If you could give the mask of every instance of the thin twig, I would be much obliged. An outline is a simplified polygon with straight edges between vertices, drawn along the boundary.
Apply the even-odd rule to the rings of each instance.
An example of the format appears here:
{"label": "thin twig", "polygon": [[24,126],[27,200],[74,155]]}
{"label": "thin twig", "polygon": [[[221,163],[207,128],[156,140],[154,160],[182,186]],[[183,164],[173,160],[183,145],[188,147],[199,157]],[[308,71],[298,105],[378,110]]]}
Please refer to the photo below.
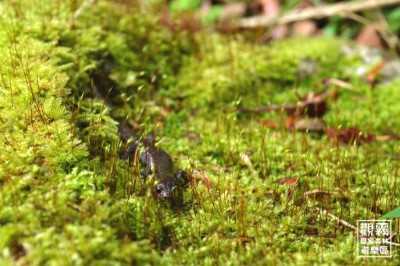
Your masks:
{"label": "thin twig", "polygon": [[284,15],[280,16],[276,18],[267,18],[264,16],[257,16],[241,20],[240,27],[251,28],[263,26],[272,26],[278,24],[283,24],[310,19],[317,19],[336,15],[340,15],[343,13],[354,12],[358,12],[363,10],[379,8],[380,7],[397,4],[400,4],[400,0],[368,0],[364,1],[360,1],[347,3],[341,3],[308,8],[301,10],[297,10],[291,11]]}
{"label": "thin twig", "polygon": [[398,243],[391,242],[386,240],[384,240],[383,243],[385,243],[395,246],[399,246],[400,248],[400,244]]}
{"label": "thin twig", "polygon": [[239,156],[243,163],[249,168],[253,175],[256,175],[257,173],[252,163],[250,158],[247,154],[243,153],[239,153],[241,154]]}
{"label": "thin twig", "polygon": [[316,208],[317,210],[323,212],[321,213],[326,214],[330,217],[337,221],[343,225],[348,227],[354,230],[357,230],[357,228],[351,224],[345,221],[344,220],[337,217],[325,210],[321,209],[317,207]]}
{"label": "thin twig", "polygon": [[96,2],[96,0],[89,0],[85,2],[74,12],[74,13],[71,19],[74,20],[76,20],[81,14],[84,10]]}
{"label": "thin twig", "polygon": [[400,244],[399,243],[395,243],[390,241],[393,237],[399,234],[399,232],[394,232],[396,233],[391,234],[388,238],[383,240],[383,243],[386,243],[391,245],[400,247]]}
{"label": "thin twig", "polygon": [[389,237],[389,238],[386,239],[390,240],[394,237],[400,233],[398,232],[394,232],[396,233],[392,233]]}

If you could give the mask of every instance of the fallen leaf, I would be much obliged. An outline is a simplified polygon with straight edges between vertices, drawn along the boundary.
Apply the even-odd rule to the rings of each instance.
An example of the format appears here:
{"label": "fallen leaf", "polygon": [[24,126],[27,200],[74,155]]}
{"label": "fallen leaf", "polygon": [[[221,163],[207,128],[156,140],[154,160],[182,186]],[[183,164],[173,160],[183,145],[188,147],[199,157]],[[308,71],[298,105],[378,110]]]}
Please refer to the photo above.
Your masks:
{"label": "fallen leaf", "polygon": [[375,136],[374,135],[369,133],[365,134],[363,134],[359,128],[355,127],[349,127],[351,128],[340,129],[332,128],[328,128],[326,132],[329,139],[335,143],[337,144],[341,143],[346,144],[359,144],[363,142],[367,143],[371,143],[375,140]]}
{"label": "fallen leaf", "polygon": [[372,24],[368,24],[370,25],[366,25],[356,38],[356,42],[359,44],[375,48],[383,48],[383,45],[380,37],[377,30],[376,26]]}
{"label": "fallen leaf", "polygon": [[293,33],[295,36],[304,37],[312,36],[317,30],[317,26],[315,22],[311,20],[305,20],[303,21],[295,22],[293,26]]}
{"label": "fallen leaf", "polygon": [[379,75],[383,68],[385,64],[385,61],[383,60],[377,64],[367,73],[366,78],[368,82],[368,83],[372,85],[376,83],[377,79],[378,74]]}
{"label": "fallen leaf", "polygon": [[298,181],[298,179],[296,178],[285,178],[278,180],[278,183],[282,185],[286,185],[293,186],[297,185]]}
{"label": "fallen leaf", "polygon": [[272,121],[263,120],[259,122],[262,123],[260,124],[268,128],[274,129],[278,128],[278,124],[277,123]]}
{"label": "fallen leaf", "polygon": [[285,126],[286,124],[286,129],[290,130],[294,129],[295,122],[295,118],[293,117],[288,117],[286,120]]}

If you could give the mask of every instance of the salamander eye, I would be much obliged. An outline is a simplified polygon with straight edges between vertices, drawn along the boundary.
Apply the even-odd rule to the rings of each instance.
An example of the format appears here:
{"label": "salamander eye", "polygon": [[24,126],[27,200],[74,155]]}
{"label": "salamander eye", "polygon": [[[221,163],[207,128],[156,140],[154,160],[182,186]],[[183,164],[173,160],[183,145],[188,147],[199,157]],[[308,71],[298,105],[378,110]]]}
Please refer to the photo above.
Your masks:
{"label": "salamander eye", "polygon": [[156,189],[156,191],[159,195],[161,193],[163,189],[163,185],[161,184],[157,184]]}

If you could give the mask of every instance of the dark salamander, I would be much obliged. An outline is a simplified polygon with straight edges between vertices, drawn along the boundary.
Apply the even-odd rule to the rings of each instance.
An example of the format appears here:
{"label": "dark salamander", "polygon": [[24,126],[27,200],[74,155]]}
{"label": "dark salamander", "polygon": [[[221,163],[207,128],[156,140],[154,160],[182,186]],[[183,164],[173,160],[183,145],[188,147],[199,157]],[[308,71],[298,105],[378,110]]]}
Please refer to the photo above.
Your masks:
{"label": "dark salamander", "polygon": [[139,138],[126,126],[121,124],[119,128],[119,132],[122,140],[127,144],[123,156],[125,158],[134,158],[136,155],[139,160],[140,164],[144,166],[144,169],[141,173],[143,179],[145,180],[148,175],[154,174],[158,181],[158,183],[155,190],[157,194],[157,198],[161,200],[166,199],[174,199],[177,195],[177,191],[182,188],[187,179],[187,173],[179,169],[175,174],[173,162],[169,154],[162,149],[155,146],[153,135],[149,135],[145,138]]}

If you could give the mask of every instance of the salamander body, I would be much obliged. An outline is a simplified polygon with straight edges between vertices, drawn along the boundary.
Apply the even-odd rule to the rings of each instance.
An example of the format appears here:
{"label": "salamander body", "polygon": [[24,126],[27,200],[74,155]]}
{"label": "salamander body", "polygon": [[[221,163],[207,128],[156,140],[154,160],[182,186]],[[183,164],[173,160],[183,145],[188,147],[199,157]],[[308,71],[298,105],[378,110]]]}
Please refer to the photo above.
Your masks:
{"label": "salamander body", "polygon": [[174,165],[172,160],[168,153],[162,149],[155,146],[153,135],[148,135],[147,137],[142,139],[137,137],[130,129],[123,125],[120,125],[119,130],[121,138],[127,145],[123,156],[124,158],[137,156],[141,165],[145,166],[141,174],[144,180],[149,174],[154,174],[158,181],[155,190],[157,194],[157,198],[161,200],[166,199],[170,199],[174,197],[174,192],[178,190],[179,187],[187,176],[186,172],[181,170],[174,173]]}

